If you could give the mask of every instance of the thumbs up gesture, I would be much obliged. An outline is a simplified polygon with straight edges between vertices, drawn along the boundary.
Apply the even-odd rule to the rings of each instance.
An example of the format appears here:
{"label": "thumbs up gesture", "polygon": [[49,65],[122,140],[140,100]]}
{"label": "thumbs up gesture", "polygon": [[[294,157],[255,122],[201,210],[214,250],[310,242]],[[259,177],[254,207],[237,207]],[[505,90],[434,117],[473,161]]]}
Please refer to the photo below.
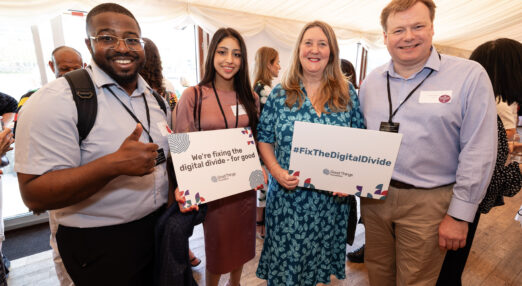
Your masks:
{"label": "thumbs up gesture", "polygon": [[154,143],[144,143],[139,141],[140,138],[143,131],[141,124],[137,124],[134,130],[122,143],[119,149],[114,153],[115,165],[120,175],[138,176],[142,176],[153,172],[156,164],[158,145]]}

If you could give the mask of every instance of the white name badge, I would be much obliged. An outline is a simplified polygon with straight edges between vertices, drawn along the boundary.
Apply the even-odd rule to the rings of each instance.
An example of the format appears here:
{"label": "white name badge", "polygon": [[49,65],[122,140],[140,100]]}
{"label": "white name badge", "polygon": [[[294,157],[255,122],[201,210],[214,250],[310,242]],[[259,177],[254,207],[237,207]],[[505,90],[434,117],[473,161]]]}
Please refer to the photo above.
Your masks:
{"label": "white name badge", "polygon": [[171,129],[169,127],[166,121],[165,120],[161,120],[163,121],[157,122],[158,129],[159,129],[162,136],[167,136],[169,134],[173,133]]}
{"label": "white name badge", "polygon": [[402,138],[402,134],[320,124],[295,121],[294,132],[291,150],[289,173],[300,178],[298,185],[302,187],[349,194],[374,199],[385,199]]}
{"label": "white name badge", "polygon": [[[239,116],[242,115],[243,115],[247,114],[245,109],[244,109],[243,105],[240,104],[237,108],[237,109]],[[235,116],[237,116],[236,111],[236,105],[232,105],[231,108],[234,115]]]}
{"label": "white name badge", "polygon": [[452,100],[452,90],[443,90],[441,91],[420,91],[419,102],[420,103],[450,103]]}
{"label": "white name badge", "polygon": [[239,128],[197,132],[168,134],[168,140],[174,168],[180,192],[186,199],[185,208],[197,204],[201,204],[257,188],[262,187],[264,182],[263,174],[252,131],[248,128]]}

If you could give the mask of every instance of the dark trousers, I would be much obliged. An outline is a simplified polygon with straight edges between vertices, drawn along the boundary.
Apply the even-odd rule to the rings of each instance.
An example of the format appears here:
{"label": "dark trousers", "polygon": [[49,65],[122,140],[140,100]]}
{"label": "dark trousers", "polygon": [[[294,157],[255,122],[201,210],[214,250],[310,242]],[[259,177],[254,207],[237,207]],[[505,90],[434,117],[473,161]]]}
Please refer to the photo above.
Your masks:
{"label": "dark trousers", "polygon": [[451,250],[446,253],[445,259],[443,263],[436,286],[462,286],[461,277],[467,261],[475,234],[479,222],[480,216],[480,211],[477,211],[476,215],[473,223],[468,224],[468,232],[466,240],[466,246],[455,251]]}
{"label": "dark trousers", "polygon": [[89,285],[151,285],[153,280],[154,246],[154,229],[156,221],[164,208],[160,209],[138,220],[123,224],[102,227],[82,228],[70,227],[59,225],[56,237],[59,251],[66,269],[76,286]]}

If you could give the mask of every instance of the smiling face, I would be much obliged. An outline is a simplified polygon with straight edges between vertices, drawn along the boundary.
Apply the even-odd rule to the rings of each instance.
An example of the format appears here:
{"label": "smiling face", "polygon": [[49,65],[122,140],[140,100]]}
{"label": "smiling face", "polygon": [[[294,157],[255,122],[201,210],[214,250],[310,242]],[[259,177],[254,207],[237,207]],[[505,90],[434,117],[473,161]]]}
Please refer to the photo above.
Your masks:
{"label": "smiling face", "polygon": [[218,43],[216,51],[214,57],[214,67],[216,71],[216,81],[233,81],[235,74],[239,71],[241,64],[242,56],[240,46],[238,40],[232,37],[225,37],[222,41]]}
{"label": "smiling face", "polygon": [[387,30],[384,34],[384,40],[388,50],[393,60],[396,70],[405,69],[412,69],[422,67],[429,57],[432,44],[432,38],[434,34],[433,25],[431,21],[428,7],[421,2],[419,2],[407,10],[389,15],[387,22]]}
{"label": "smiling face", "polygon": [[272,77],[275,78],[277,78],[279,74],[280,68],[281,70],[279,59],[279,55],[278,57],[277,55],[272,64],[268,64],[268,68]]}
{"label": "smiling face", "polygon": [[303,71],[303,76],[305,77],[322,75],[328,63],[330,54],[330,49],[326,35],[320,27],[312,27],[305,31],[299,47],[299,58]]}
{"label": "smiling face", "polygon": [[[138,73],[145,63],[145,53],[143,49],[136,51],[130,50],[121,39],[113,48],[105,45],[100,41],[86,39],[86,43],[96,64],[124,88],[129,87],[135,87],[137,81]],[[115,36],[121,38],[140,38],[140,30],[135,20],[128,16],[119,13],[111,12],[104,12],[93,17],[89,26],[89,35],[96,37],[106,35]]]}

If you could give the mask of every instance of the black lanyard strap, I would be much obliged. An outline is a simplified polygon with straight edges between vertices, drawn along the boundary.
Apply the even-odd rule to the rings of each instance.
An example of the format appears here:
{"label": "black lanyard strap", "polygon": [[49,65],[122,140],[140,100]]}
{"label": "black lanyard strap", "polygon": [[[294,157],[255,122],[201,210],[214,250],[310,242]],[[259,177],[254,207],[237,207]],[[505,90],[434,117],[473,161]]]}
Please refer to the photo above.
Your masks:
{"label": "black lanyard strap", "polygon": [[153,140],[149,131],[150,129],[150,114],[148,104],[144,93],[141,94],[142,98],[143,98],[146,110],[146,114],[148,123],[148,129],[145,127],[137,117],[126,105],[112,90],[109,86],[103,86],[105,87],[109,90],[111,94],[115,97],[134,120],[141,125],[143,129],[147,134],[149,138],[149,142],[153,144]]}
{"label": "black lanyard strap", "polygon": [[[215,86],[214,82],[212,82],[212,87],[217,101],[223,117],[226,128],[227,129],[228,129],[228,125],[226,117],[221,103],[216,89]],[[239,110],[238,105],[239,107],[238,96],[237,91],[236,93],[236,117],[235,128],[239,127],[238,126],[238,121],[239,113],[238,115]]]}
{"label": "black lanyard strap", "polygon": [[423,83],[433,72],[433,68],[428,75],[413,89],[396,109],[392,112],[391,92],[390,91],[389,72],[387,72],[387,89],[389,105],[389,118],[388,122],[391,123],[394,116],[402,105],[410,98],[413,94]]}
{"label": "black lanyard strap", "polygon": [[[402,105],[410,98],[413,94],[424,82],[434,71],[434,69],[431,69],[431,70],[427,76],[410,92],[402,103],[396,108],[394,112],[392,112],[393,108],[392,107],[391,96],[390,87],[389,76],[389,72],[387,72],[387,90],[389,105],[389,118],[388,122],[391,123],[394,116]],[[439,59],[440,61],[441,59],[441,55],[437,52]]]}

